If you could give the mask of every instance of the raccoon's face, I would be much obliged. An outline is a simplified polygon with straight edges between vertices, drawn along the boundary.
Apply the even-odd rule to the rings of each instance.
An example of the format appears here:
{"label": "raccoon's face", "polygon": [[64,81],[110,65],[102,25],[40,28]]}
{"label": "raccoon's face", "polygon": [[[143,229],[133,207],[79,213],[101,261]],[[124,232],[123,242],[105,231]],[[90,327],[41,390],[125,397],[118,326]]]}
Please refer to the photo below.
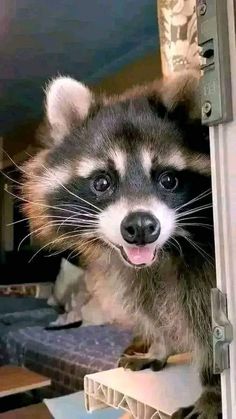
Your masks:
{"label": "raccoon's face", "polygon": [[[47,91],[46,107],[52,145],[27,164],[26,169],[28,176],[24,190],[28,203],[25,207],[34,229],[43,237],[57,246],[92,254],[105,246],[114,248],[126,264],[139,267],[151,265],[157,260],[159,255],[175,237],[183,237],[191,241],[191,235],[197,234],[193,227],[198,217],[205,211],[204,215],[212,222],[208,203],[210,183],[210,167],[207,141],[203,137],[203,128],[194,112],[197,106],[195,89],[197,82],[193,76],[185,75],[178,79],[161,84],[132,91],[128,94],[112,100],[104,98],[99,103],[89,90],[83,85],[69,78],[59,78],[52,82]],[[199,203],[207,208],[196,209]]]}

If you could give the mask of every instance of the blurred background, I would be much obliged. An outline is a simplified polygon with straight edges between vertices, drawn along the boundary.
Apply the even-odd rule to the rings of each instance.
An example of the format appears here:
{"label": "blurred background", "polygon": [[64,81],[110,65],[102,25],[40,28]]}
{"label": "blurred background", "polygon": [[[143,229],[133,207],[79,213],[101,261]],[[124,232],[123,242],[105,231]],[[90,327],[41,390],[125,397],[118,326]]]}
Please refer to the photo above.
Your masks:
{"label": "blurred background", "polygon": [[17,194],[14,184],[10,179],[20,180],[20,172],[1,149],[6,151],[18,166],[28,157],[27,153],[33,154],[35,150],[35,132],[42,118],[43,112],[43,88],[47,80],[59,74],[69,75],[86,83],[95,91],[104,91],[108,93],[117,93],[130,86],[160,77],[161,71],[160,54],[157,19],[157,0],[49,0],[1,0],[0,17],[0,167],[9,178],[0,173],[0,284],[26,282],[53,281],[58,271],[61,257],[45,258],[41,251],[32,262],[28,263],[37,246],[28,235],[18,250],[19,243],[29,232],[28,221],[20,222],[23,217],[19,209],[19,202],[5,190]]}

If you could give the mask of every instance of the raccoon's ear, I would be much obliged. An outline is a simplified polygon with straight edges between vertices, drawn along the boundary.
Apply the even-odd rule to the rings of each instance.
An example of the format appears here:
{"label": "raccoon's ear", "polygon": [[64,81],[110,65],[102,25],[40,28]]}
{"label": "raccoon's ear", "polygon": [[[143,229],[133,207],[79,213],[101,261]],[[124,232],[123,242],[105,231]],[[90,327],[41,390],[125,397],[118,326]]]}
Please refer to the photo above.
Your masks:
{"label": "raccoon's ear", "polygon": [[187,119],[194,120],[201,118],[200,97],[199,88],[198,90],[199,82],[199,72],[191,70],[179,73],[175,73],[171,76],[165,79],[164,79],[161,90],[161,96],[162,102],[166,109],[169,117],[182,121]]}
{"label": "raccoon's ear", "polygon": [[51,137],[56,141],[60,141],[63,137],[69,133],[72,126],[84,120],[88,114],[91,105],[93,101],[93,96],[91,90],[83,84],[69,77],[59,77],[50,82],[46,89],[46,112],[47,120],[49,124]]}

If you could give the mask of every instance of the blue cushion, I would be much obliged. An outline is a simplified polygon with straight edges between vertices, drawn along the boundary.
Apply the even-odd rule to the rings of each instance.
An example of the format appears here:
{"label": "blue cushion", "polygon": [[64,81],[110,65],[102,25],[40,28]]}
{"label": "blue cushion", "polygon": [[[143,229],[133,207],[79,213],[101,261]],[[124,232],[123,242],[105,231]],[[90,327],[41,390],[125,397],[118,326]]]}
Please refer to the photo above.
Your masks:
{"label": "blue cushion", "polygon": [[37,309],[42,308],[48,308],[47,300],[43,299],[38,299],[31,297],[25,297],[5,296],[0,296],[0,314],[19,312],[20,312]]}

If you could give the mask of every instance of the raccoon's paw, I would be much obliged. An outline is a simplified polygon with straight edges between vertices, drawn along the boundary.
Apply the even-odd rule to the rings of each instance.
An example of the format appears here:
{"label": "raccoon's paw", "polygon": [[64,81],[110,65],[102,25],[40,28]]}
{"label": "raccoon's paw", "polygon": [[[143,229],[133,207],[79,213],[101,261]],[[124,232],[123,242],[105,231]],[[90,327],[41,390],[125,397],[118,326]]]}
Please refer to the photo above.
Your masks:
{"label": "raccoon's paw", "polygon": [[220,392],[213,389],[206,389],[202,394],[195,404],[195,405],[180,409],[171,416],[172,419],[222,419],[222,412],[221,397]]}
{"label": "raccoon's paw", "polygon": [[145,369],[150,368],[154,371],[158,371],[164,368],[166,361],[161,361],[154,358],[149,358],[143,354],[137,354],[133,355],[123,354],[120,358],[118,362],[118,366],[123,368],[125,369],[129,369],[133,371],[139,371]]}

